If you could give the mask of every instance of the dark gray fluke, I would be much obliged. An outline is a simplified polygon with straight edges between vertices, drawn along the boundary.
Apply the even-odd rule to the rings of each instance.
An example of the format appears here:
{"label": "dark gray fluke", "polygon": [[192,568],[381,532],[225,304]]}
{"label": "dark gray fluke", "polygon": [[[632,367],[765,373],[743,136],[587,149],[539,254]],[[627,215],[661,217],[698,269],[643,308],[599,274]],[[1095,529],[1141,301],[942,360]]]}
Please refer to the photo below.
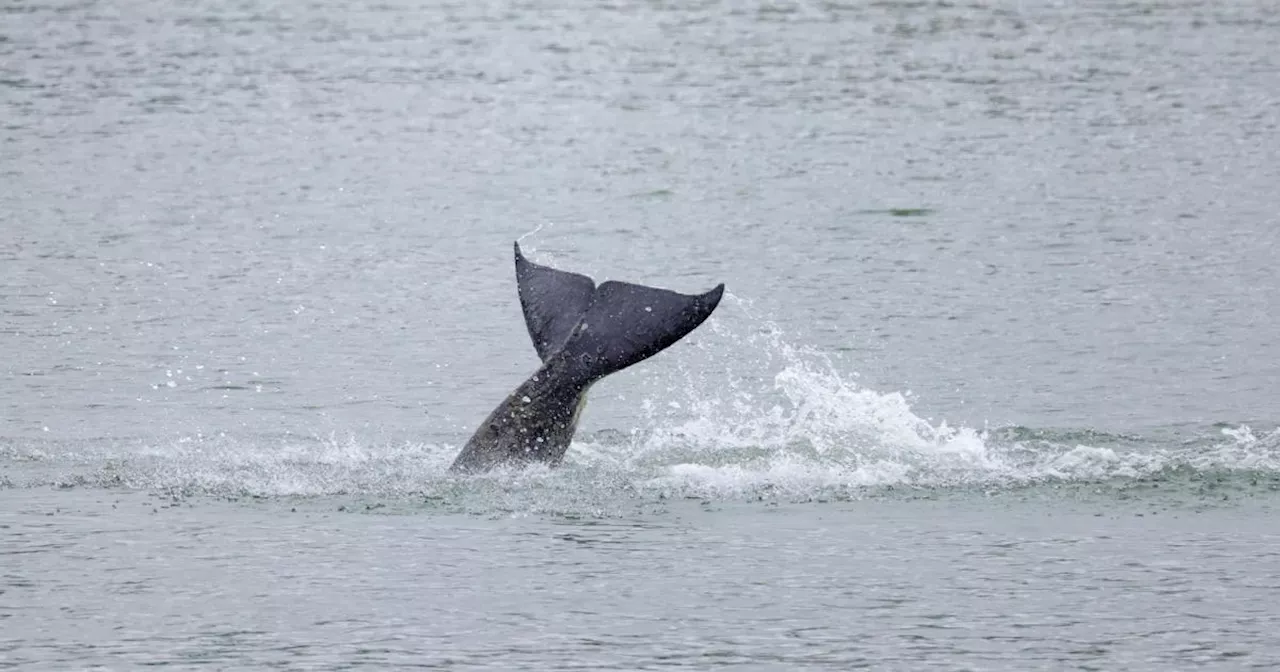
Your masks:
{"label": "dark gray fluke", "polygon": [[659,353],[699,326],[716,309],[724,289],[723,283],[702,295],[688,295],[640,285],[607,280],[597,288],[592,278],[531,263],[522,254],[517,241],[514,248],[518,291],[529,334],[543,365],[487,417],[450,467],[455,472],[480,472],[505,463],[543,462],[553,466],[560,464],[572,438],[588,388],[599,379]]}

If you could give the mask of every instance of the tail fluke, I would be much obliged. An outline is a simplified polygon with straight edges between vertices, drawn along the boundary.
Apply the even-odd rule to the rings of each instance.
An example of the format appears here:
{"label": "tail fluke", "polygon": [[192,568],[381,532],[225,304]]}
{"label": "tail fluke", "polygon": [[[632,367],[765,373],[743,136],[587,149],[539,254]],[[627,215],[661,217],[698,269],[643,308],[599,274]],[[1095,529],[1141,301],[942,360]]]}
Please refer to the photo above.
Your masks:
{"label": "tail fluke", "polygon": [[561,352],[574,361],[574,368],[589,379],[596,379],[630,366],[654,355],[678,341],[705,321],[718,305],[725,287],[722,283],[703,295],[690,295],[631,283],[608,281],[597,287],[589,277],[532,263],[523,256],[517,242],[514,249],[518,290],[529,334],[540,357],[544,361]]}

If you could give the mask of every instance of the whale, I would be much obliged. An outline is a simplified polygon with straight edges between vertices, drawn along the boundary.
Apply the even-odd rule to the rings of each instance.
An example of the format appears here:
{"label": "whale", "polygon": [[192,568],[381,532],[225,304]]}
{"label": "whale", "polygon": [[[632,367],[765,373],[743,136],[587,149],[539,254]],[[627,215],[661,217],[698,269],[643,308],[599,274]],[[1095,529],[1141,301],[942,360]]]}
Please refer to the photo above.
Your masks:
{"label": "whale", "polygon": [[689,334],[706,320],[718,306],[724,290],[723,282],[704,294],[688,295],[638,284],[609,280],[598,285],[588,276],[533,263],[523,255],[517,240],[514,249],[517,291],[527,330],[542,365],[487,416],[450,466],[450,473],[480,473],[502,466],[526,466],[539,463],[554,467],[561,463],[573,437],[590,387],[602,378],[656,355]]}

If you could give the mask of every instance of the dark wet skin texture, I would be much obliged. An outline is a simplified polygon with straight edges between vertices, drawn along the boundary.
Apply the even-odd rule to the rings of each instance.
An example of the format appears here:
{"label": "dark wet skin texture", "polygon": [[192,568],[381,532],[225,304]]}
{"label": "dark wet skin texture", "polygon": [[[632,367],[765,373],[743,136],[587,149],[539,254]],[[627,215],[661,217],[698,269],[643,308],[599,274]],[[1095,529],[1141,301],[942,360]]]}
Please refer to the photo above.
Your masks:
{"label": "dark wet skin texture", "polygon": [[714,311],[723,293],[723,284],[702,295],[688,295],[640,285],[610,281],[596,287],[589,277],[534,264],[524,258],[517,243],[514,249],[518,289],[530,336],[545,364],[493,410],[471,438],[450,468],[453,472],[479,472],[504,464],[545,463],[554,467],[561,462],[571,442],[589,385],[601,378],[657,354],[696,328]]}
{"label": "dark wet skin texture", "polygon": [[562,354],[545,364],[501,403],[480,426],[452,466],[451,470],[470,472],[481,471],[505,463],[523,463],[542,462],[552,466],[559,465],[575,432],[578,413],[589,385],[580,372],[574,372],[567,357]]}

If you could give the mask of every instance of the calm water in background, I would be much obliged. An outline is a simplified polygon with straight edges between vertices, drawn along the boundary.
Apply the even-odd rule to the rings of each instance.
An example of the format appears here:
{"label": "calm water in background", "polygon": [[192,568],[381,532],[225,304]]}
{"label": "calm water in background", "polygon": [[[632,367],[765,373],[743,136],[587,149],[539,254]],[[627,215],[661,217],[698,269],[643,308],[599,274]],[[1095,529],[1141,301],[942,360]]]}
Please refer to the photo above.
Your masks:
{"label": "calm water in background", "polygon": [[[666,667],[953,669],[1268,669],[1280,663],[1277,383],[1280,379],[1280,194],[1280,15],[1269,2],[631,3],[396,5],[11,2],[0,9],[0,336],[0,666],[131,668],[145,663],[224,668],[445,667],[631,669]],[[515,301],[509,243],[519,236],[533,259],[593,274],[699,292],[723,280],[731,293],[710,323],[667,353],[597,386],[565,469],[453,479],[443,472],[476,423],[536,365]]]}

